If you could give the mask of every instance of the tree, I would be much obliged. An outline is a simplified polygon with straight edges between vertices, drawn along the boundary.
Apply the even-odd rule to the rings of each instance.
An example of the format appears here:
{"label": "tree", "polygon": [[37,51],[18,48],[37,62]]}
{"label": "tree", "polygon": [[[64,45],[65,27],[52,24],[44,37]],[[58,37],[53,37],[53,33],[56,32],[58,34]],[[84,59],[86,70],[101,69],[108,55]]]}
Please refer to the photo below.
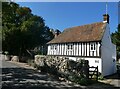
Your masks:
{"label": "tree", "polygon": [[35,15],[34,16],[31,12],[31,9],[27,7],[21,7],[17,4],[12,2],[5,2],[1,4],[3,5],[2,12],[3,12],[2,14],[3,18],[2,16],[3,24],[2,22],[3,30],[3,37],[2,41],[3,45],[3,51],[7,51],[10,53],[8,54],[16,55],[20,55],[18,56],[25,55],[26,55],[27,51],[27,50],[31,50],[35,48],[35,47],[39,45],[43,45],[47,43],[46,42],[50,41],[53,37],[53,35],[50,31],[49,27],[46,26],[43,18],[39,16]]}
{"label": "tree", "polygon": [[119,24],[116,32],[111,34],[112,40],[113,43],[116,44],[117,48],[116,47],[117,53],[117,58],[120,58],[120,54],[119,56],[120,50],[120,24]]}

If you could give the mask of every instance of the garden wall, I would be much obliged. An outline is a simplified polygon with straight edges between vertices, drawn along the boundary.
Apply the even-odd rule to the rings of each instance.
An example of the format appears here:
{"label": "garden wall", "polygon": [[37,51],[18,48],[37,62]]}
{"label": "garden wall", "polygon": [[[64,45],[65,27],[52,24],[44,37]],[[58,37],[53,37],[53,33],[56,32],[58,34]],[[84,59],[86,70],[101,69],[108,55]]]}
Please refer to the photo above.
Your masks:
{"label": "garden wall", "polygon": [[86,60],[82,60],[76,61],[70,60],[66,58],[62,58],[53,56],[46,56],[40,55],[36,55],[35,58],[35,63],[39,68],[41,71],[45,72],[49,72],[56,75],[67,78],[67,79],[71,80],[75,78],[77,79],[80,78],[84,78],[88,79],[89,75],[89,70],[88,61]]}

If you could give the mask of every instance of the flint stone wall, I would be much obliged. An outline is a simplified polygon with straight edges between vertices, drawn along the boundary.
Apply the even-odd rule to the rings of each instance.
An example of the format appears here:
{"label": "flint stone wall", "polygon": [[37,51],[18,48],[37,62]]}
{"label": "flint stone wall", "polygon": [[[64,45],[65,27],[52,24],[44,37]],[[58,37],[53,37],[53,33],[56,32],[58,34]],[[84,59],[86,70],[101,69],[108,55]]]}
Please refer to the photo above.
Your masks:
{"label": "flint stone wall", "polygon": [[11,61],[18,62],[19,62],[19,56],[13,56],[11,59]]}
{"label": "flint stone wall", "polygon": [[73,75],[79,76],[82,75],[87,78],[88,78],[88,74],[89,70],[88,65],[88,61],[84,60],[75,61],[71,60],[70,60],[67,58],[63,58],[52,56],[46,56],[40,55],[36,55],[35,58],[35,64],[40,67],[45,69],[42,71],[46,70],[48,71],[49,70],[50,72],[54,72],[55,74],[60,73],[58,74],[63,74],[67,76],[72,74]]}

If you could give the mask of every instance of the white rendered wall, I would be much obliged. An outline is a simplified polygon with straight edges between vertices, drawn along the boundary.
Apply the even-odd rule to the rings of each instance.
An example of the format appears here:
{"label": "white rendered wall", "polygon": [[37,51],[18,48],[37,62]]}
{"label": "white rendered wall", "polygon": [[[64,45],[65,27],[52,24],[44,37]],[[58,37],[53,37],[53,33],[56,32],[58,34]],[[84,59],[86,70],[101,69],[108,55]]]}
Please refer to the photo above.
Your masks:
{"label": "white rendered wall", "polygon": [[113,58],[117,59],[116,58],[116,53],[115,52],[116,50],[111,41],[110,32],[109,27],[107,24],[106,28],[102,41],[101,51],[102,65],[102,72],[103,76],[111,75],[111,74],[115,73],[115,69],[116,65],[115,66],[115,61],[113,61],[114,59]]}
{"label": "white rendered wall", "polygon": [[90,61],[89,62],[89,66],[91,67],[92,66],[97,67],[98,65],[98,69],[101,74],[102,70],[102,62],[101,58],[86,58],[80,57],[82,58],[78,57],[67,57],[71,60],[72,60],[76,61],[81,59],[86,60]]}
{"label": "white rendered wall", "polygon": [[117,69],[116,66],[116,45],[112,44],[112,56],[113,60],[115,60],[114,64],[113,65],[114,68],[113,71],[115,74]]}

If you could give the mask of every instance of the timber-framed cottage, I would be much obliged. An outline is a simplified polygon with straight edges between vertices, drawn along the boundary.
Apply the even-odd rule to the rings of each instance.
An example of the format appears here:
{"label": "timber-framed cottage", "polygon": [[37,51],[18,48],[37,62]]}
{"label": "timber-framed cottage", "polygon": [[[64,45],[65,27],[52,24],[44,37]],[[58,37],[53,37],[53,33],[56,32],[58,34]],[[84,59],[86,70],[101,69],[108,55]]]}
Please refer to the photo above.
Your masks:
{"label": "timber-framed cottage", "polygon": [[103,16],[103,20],[102,22],[98,22],[89,24],[86,25],[73,27],[65,29],[64,31],[52,40],[51,41],[46,44],[48,44],[48,48],[47,55],[55,56],[66,57],[72,60],[76,60],[74,61],[81,59],[88,60],[89,62],[89,66],[98,66],[99,72],[104,76],[112,74],[116,72],[116,47],[111,41],[110,31],[109,22],[109,16],[108,14],[104,14]]}

